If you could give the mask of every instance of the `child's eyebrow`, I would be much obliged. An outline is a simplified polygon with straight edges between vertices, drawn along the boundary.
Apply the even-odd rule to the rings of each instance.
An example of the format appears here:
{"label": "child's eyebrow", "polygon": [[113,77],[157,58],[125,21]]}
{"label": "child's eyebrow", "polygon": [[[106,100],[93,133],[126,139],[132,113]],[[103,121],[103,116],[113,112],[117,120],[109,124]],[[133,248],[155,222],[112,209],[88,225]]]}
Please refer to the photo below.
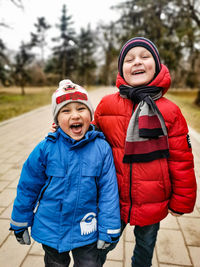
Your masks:
{"label": "child's eyebrow", "polygon": [[143,50],[142,52],[146,53],[151,54],[151,52],[147,50]]}
{"label": "child's eyebrow", "polygon": [[148,51],[143,51],[142,54],[145,54],[150,55],[152,54]]}
{"label": "child's eyebrow", "polygon": [[69,107],[63,107],[65,108],[61,109],[62,110],[60,111],[69,110]]}

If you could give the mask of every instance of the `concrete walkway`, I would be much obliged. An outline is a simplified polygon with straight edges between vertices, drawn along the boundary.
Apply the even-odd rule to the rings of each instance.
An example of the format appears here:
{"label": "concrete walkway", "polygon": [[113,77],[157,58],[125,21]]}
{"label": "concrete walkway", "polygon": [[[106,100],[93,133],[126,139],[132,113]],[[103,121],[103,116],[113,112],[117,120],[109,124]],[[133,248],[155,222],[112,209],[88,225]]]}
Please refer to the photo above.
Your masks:
{"label": "concrete walkway", "polygon": [[[52,120],[50,106],[46,106],[4,122],[0,124],[0,205],[0,267],[40,267],[44,266],[43,259],[43,252],[40,245],[32,240],[31,246],[23,246],[17,243],[13,234],[8,231],[11,212],[13,203],[16,193],[16,188],[23,163],[36,144],[47,134],[50,128]],[[177,218],[170,215],[162,221],[155,252],[153,260],[153,267],[200,267],[200,199],[199,195],[200,187],[200,159],[199,155],[200,147],[200,135],[191,129],[190,133],[195,161],[195,167],[198,186],[198,196],[194,212],[190,214]],[[134,244],[134,240],[132,231],[133,227],[128,226],[115,250],[109,253],[105,267],[127,267],[131,266],[131,257]],[[105,91],[101,88],[90,93],[91,99],[95,107],[103,95],[110,93],[115,89],[108,87]]]}

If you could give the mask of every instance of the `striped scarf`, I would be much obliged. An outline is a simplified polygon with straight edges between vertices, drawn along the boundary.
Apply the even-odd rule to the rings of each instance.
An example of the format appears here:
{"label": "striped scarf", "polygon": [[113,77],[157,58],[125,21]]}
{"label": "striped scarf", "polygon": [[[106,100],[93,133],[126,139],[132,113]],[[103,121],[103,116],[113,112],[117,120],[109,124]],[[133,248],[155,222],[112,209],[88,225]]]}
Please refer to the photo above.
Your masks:
{"label": "striped scarf", "polygon": [[135,103],[139,103],[129,122],[126,138],[125,147],[125,154],[123,160],[124,163],[142,162],[147,162],[152,161],[159,158],[165,158],[169,157],[169,153],[168,138],[166,126],[162,115],[154,101],[158,99],[162,96],[162,88],[154,86],[147,86],[133,87],[126,85],[119,85],[120,95],[132,100]]}

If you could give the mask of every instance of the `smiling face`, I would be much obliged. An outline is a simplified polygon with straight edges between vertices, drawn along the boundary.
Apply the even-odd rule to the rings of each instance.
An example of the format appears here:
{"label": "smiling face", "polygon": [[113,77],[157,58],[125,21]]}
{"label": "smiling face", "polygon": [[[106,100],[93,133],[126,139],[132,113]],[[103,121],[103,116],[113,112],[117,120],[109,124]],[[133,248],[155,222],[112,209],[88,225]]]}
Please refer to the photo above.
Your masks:
{"label": "smiling face", "polygon": [[123,75],[126,82],[133,87],[147,84],[152,80],[155,74],[155,69],[156,67],[154,59],[152,55],[146,48],[138,46],[139,47],[133,47],[133,48],[129,50],[124,59],[123,66]]}
{"label": "smiling face", "polygon": [[60,127],[63,131],[73,139],[77,141],[78,141],[83,138],[85,134],[88,130],[90,125],[91,119],[90,111],[89,110],[86,105],[83,104],[78,102],[73,102],[66,105],[60,109],[57,119]]}

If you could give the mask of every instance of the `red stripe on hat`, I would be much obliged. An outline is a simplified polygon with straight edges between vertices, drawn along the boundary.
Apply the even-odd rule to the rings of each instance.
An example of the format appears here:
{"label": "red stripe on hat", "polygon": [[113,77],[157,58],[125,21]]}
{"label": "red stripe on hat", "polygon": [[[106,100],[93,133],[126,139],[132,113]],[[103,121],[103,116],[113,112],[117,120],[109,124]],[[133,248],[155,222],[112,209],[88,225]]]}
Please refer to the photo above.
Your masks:
{"label": "red stripe on hat", "polygon": [[140,116],[139,119],[139,129],[145,128],[148,129],[161,128],[161,124],[157,116],[157,115],[152,116],[144,115],[145,116]]}
{"label": "red stripe on hat", "polygon": [[143,154],[153,152],[159,150],[164,150],[168,149],[168,141],[166,136],[162,136],[157,139],[151,139],[146,141],[130,142],[126,142],[125,147],[125,153],[126,155],[139,154]]}
{"label": "red stripe on hat", "polygon": [[59,104],[65,101],[72,100],[83,100],[87,101],[88,99],[87,95],[83,93],[79,92],[75,92],[71,93],[67,93],[57,97],[56,99],[56,103]]}

